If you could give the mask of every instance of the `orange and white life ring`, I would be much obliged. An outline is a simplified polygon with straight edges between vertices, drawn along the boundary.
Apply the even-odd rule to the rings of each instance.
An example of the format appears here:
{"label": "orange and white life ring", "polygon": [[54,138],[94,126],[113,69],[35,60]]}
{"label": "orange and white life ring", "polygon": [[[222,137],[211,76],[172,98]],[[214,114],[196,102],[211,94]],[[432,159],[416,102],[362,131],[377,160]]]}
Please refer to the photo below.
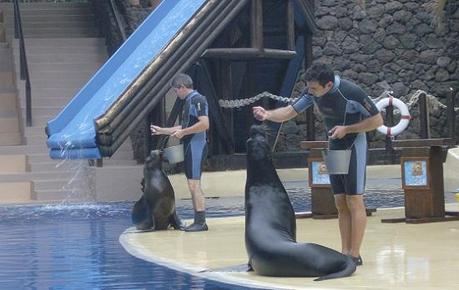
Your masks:
{"label": "orange and white life ring", "polygon": [[396,126],[392,127],[388,127],[384,125],[377,128],[378,131],[388,136],[395,136],[399,134],[404,131],[407,127],[411,118],[407,105],[402,101],[391,96],[381,100],[376,103],[376,107],[381,111],[384,108],[392,105],[399,109],[401,114],[400,121]]}

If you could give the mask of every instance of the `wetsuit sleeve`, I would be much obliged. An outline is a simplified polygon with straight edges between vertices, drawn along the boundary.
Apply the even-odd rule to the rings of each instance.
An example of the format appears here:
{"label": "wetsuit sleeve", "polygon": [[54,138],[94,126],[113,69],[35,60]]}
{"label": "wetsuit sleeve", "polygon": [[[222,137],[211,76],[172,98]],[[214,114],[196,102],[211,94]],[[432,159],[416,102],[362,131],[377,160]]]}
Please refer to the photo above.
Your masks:
{"label": "wetsuit sleeve", "polygon": [[365,96],[362,100],[361,104],[363,108],[367,111],[370,116],[374,116],[378,114],[379,112],[379,111],[375,104],[368,95],[365,95]]}
{"label": "wetsuit sleeve", "polygon": [[294,109],[298,114],[303,112],[304,111],[312,105],[313,105],[313,101],[312,96],[307,93],[307,90],[305,90],[301,96],[301,97],[296,100],[292,105]]}
{"label": "wetsuit sleeve", "polygon": [[193,105],[195,109],[196,115],[196,117],[204,116],[208,116],[208,104],[206,98],[203,96],[198,96],[193,99]]}
{"label": "wetsuit sleeve", "polygon": [[378,115],[379,111],[376,106],[372,100],[364,90],[357,86],[354,86],[350,92],[349,92],[352,97],[353,101],[348,104],[347,112],[360,112],[363,116],[368,117]]}

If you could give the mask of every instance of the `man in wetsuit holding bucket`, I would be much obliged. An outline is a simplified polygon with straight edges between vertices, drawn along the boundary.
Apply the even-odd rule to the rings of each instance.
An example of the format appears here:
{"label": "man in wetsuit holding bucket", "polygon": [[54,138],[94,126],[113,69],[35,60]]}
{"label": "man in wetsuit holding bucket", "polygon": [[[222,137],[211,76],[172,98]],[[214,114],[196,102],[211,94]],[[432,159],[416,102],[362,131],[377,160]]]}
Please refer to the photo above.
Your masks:
{"label": "man in wetsuit holding bucket", "polygon": [[163,134],[173,136],[183,140],[184,150],[185,173],[192,199],[195,214],[193,223],[185,228],[186,232],[207,231],[208,229],[205,218],[205,201],[201,186],[201,178],[202,164],[206,157],[207,147],[207,139],[206,131],[209,127],[208,106],[206,98],[193,89],[193,82],[190,76],[183,74],[179,74],[171,80],[171,86],[179,99],[185,100],[182,117],[182,125],[168,128],[163,128],[155,125],[151,125],[151,131],[153,135],[159,135]]}
{"label": "man in wetsuit holding bucket", "polygon": [[373,130],[382,125],[383,121],[382,117],[372,100],[368,96],[359,86],[334,74],[333,70],[328,65],[321,63],[314,63],[306,72],[304,77],[307,87],[301,96],[294,104],[273,110],[266,110],[261,107],[253,107],[253,113],[255,118],[261,121],[268,120],[276,122],[282,122],[290,119],[315,104],[322,116],[329,136],[329,154],[333,150],[352,151],[347,174],[334,174],[329,170],[331,186],[334,194],[338,215],[342,249],[342,253],[351,256],[357,265],[362,265],[362,260],[360,256],[360,249],[367,221],[365,205],[363,199],[365,180],[365,169],[367,157],[367,145],[365,132]]}

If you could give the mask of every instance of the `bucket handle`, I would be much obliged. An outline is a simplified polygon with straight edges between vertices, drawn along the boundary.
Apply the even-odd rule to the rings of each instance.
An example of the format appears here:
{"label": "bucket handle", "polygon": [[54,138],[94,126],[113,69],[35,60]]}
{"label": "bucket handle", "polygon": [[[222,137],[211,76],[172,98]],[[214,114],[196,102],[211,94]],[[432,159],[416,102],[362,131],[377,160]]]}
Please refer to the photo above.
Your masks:
{"label": "bucket handle", "polygon": [[159,137],[161,138],[158,142],[157,147],[159,150],[163,150],[165,147],[169,139],[170,135],[166,135],[165,137]]}
{"label": "bucket handle", "polygon": [[158,138],[160,138],[156,147],[157,149],[162,150],[166,147],[168,141],[171,136],[172,135],[166,135],[165,137],[161,137],[164,135],[162,135]]}

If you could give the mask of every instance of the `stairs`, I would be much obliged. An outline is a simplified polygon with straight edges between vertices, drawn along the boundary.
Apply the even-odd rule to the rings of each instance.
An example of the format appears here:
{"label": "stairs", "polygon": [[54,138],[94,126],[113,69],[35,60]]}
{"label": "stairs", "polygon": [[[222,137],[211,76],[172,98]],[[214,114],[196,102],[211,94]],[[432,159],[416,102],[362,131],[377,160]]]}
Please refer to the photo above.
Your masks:
{"label": "stairs", "polygon": [[[7,42],[0,43],[0,198],[0,202],[21,202],[75,200],[80,201],[94,198],[94,181],[92,177],[94,168],[88,166],[88,160],[53,160],[49,158],[44,127],[71,99],[105,61],[107,57],[104,38],[98,37],[98,31],[95,25],[95,18],[89,3],[67,3],[33,2],[20,4],[27,58],[32,90],[32,127],[25,127],[25,87],[19,76],[19,42],[13,39],[13,16],[11,3],[0,3],[0,10],[3,10]],[[137,164],[133,157],[132,148],[129,139],[110,160],[104,160],[104,166],[124,166]]]}

